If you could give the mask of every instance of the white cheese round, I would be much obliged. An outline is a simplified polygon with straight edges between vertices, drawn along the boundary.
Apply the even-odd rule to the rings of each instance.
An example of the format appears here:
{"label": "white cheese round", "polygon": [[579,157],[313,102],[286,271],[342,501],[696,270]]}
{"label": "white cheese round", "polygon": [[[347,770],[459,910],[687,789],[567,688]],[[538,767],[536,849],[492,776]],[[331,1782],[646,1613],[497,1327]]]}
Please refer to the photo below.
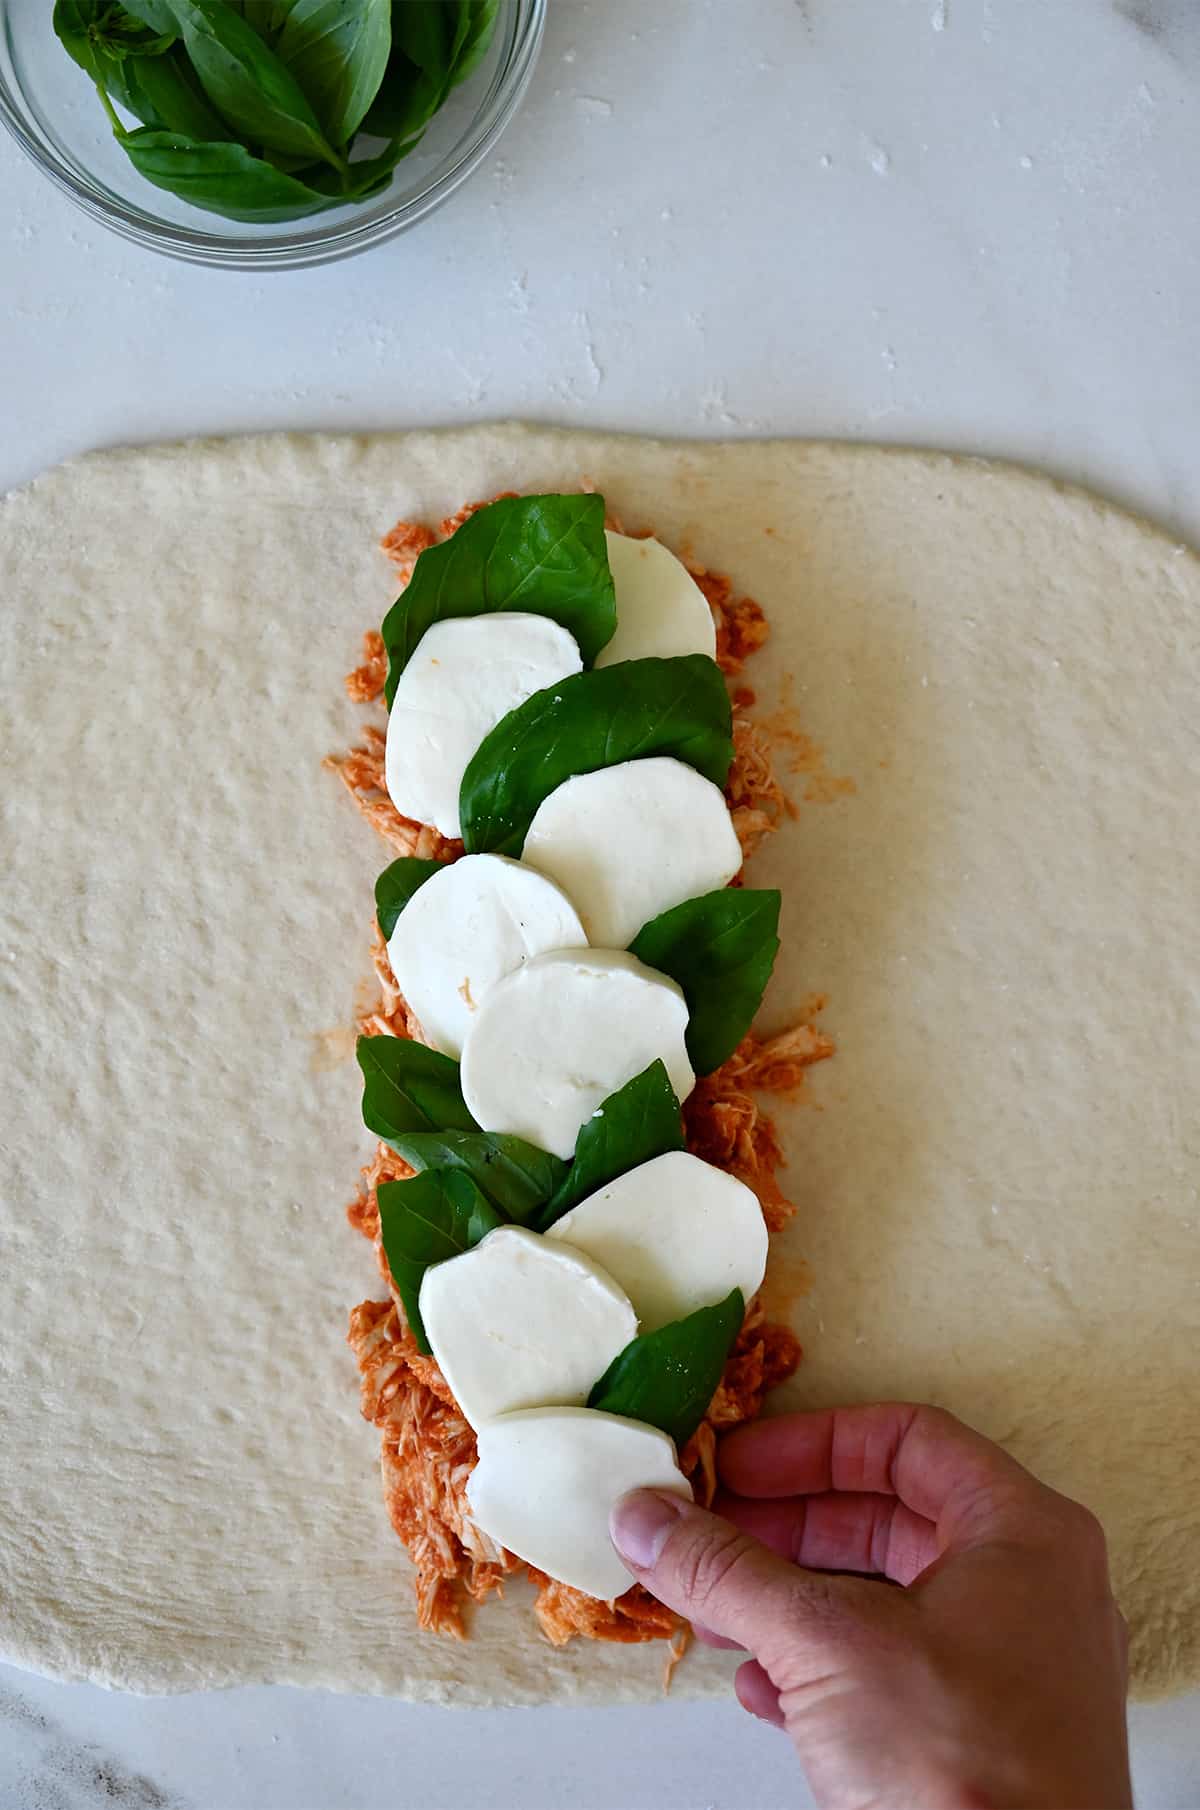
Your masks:
{"label": "white cheese round", "polygon": [[737,1287],[748,1305],[764,1279],[767,1256],[767,1231],[757,1195],[744,1183],[687,1152],[670,1152],[635,1168],[581,1202],[551,1228],[546,1237],[567,1242],[599,1262],[630,1297],[644,1332],[649,1332],[723,1299]]}
{"label": "white cheese round", "polygon": [[581,1404],[616,1356],[637,1334],[637,1320],[627,1296],[596,1262],[566,1244],[553,1244],[522,1227],[504,1226],[490,1233],[475,1248],[426,1270],[419,1297],[421,1315],[433,1354],[466,1419],[473,1426],[516,1409],[547,1404]]}
{"label": "white cheese round", "polygon": [[609,563],[614,582],[617,623],[615,634],[595,660],[598,668],[631,659],[654,656],[667,657],[695,653],[715,656],[716,636],[712,612],[700,588],[678,558],[654,539],[635,539],[606,530]]}
{"label": "white cheese round", "polygon": [[464,771],[483,740],[502,718],[536,692],[583,669],[579,647],[568,631],[548,618],[534,614],[499,612],[435,622],[419,641],[399,679],[389,715],[385,763],[386,786],[393,804],[403,816],[434,826],[446,837],[460,837],[459,796]]}
{"label": "white cheese round", "polygon": [[463,1045],[461,1083],[466,1105],[483,1130],[512,1133],[566,1160],[572,1157],[579,1129],[608,1096],[660,1058],[681,1101],[689,1095],[696,1081],[686,1050],[687,1008],[679,986],[623,951],[592,949],[583,951],[561,950],[538,955],[491,988],[474,1016]]}
{"label": "white cheese round", "polygon": [[742,853],[723,794],[717,786],[683,762],[670,757],[652,757],[625,762],[571,778],[548,795],[535,814],[524,844],[522,860],[557,882],[573,901],[592,945],[624,949],[648,921],[675,905],[726,885],[741,870]]}
{"label": "white cheese round", "polygon": [[465,1488],[473,1522],[486,1536],[557,1580],[607,1602],[625,1593],[635,1581],[617,1554],[608,1532],[609,1514],[619,1498],[630,1490],[646,1487],[666,1489],[690,1501],[693,1492],[677,1465],[675,1447],[667,1435],[641,1422],[588,1409],[547,1407],[508,1415],[479,1429],[478,1462]]}
{"label": "white cheese round", "polygon": [[541,951],[586,946],[587,938],[573,906],[557,885],[527,866],[506,857],[484,854],[464,856],[428,879],[412,897],[399,916],[388,944],[389,961],[397,982],[431,1047],[459,1058],[469,1026],[490,987]]}

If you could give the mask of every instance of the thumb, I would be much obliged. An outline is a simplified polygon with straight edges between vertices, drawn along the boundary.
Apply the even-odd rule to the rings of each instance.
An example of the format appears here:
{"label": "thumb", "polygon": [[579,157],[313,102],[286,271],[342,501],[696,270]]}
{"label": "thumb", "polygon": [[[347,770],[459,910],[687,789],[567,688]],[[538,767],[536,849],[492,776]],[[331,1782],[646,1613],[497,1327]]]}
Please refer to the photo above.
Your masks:
{"label": "thumb", "polygon": [[619,1555],[637,1579],[664,1604],[710,1631],[737,1643],[770,1663],[770,1654],[820,1646],[827,1654],[839,1628],[858,1618],[855,1595],[836,1577],[810,1572],[791,1564],[725,1520],[668,1491],[640,1490],[624,1496],[613,1506],[609,1531]]}

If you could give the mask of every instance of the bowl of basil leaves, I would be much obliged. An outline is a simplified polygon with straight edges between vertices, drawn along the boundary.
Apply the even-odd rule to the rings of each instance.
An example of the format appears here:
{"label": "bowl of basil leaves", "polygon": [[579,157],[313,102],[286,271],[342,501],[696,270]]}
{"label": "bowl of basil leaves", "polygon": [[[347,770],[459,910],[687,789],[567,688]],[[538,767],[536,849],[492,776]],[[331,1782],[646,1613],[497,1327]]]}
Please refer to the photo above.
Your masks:
{"label": "bowl of basil leaves", "polygon": [[484,159],[514,114],[533,72],[544,26],[546,0],[0,0],[0,117],[39,167],[86,212],[137,243],[193,262],[238,268],[295,268],[348,256],[410,227],[444,201]]}

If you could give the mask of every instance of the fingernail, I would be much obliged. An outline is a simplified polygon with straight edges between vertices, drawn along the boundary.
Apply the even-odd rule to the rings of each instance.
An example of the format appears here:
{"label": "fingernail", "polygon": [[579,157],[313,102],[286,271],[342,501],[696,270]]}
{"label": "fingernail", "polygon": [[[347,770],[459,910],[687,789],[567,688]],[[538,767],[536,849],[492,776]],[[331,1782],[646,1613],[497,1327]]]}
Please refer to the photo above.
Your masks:
{"label": "fingernail", "polygon": [[639,1490],[626,1495],[615,1504],[610,1516],[610,1534],[619,1553],[630,1565],[639,1570],[650,1570],[656,1564],[671,1528],[687,1505],[680,1496],[647,1490]]}

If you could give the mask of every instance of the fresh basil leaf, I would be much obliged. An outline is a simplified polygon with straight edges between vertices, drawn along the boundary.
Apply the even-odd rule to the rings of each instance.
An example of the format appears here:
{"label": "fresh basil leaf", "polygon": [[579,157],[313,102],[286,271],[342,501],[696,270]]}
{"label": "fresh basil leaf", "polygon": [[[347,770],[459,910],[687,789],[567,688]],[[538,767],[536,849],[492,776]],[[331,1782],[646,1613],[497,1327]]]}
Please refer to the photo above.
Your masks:
{"label": "fresh basil leaf", "polygon": [[222,116],[250,142],[287,155],[306,155],[340,169],[343,163],[325,137],[313,110],[290,70],[244,18],[220,0],[171,0],[171,8],[182,30],[190,59],[209,100]]}
{"label": "fresh basil leaf", "polygon": [[265,42],[272,46],[282,31],[295,0],[226,0],[228,4],[245,19]]}
{"label": "fresh basil leaf", "polygon": [[390,939],[400,914],[417,890],[445,866],[443,862],[412,857],[400,857],[380,874],[375,884],[376,919],[385,942]]}
{"label": "fresh basil leaf", "polygon": [[433,1133],[406,1133],[391,1140],[392,1148],[417,1170],[459,1168],[467,1172],[491,1204],[513,1221],[529,1225],[562,1180],[567,1166],[558,1158],[512,1135],[477,1132],[441,1131]]}
{"label": "fresh basil leaf", "polygon": [[127,59],[123,67],[128,90],[128,106],[144,124],[204,142],[229,141],[231,134],[224,121],[209,104],[181,44],[165,55],[148,59]]}
{"label": "fresh basil leaf", "polygon": [[98,72],[94,79],[103,96],[123,107],[145,125],[157,129],[166,129],[166,122],[149,99],[137,61],[130,59],[114,60],[101,51],[96,58]]}
{"label": "fresh basil leaf", "polygon": [[448,45],[448,35],[441,13],[442,0],[394,0],[391,9],[391,52],[379,90],[362,124],[365,132],[399,141],[416,140],[443,103],[449,86],[450,62],[461,40],[457,27]]}
{"label": "fresh basil leaf", "polygon": [[732,1054],[750,1027],[769,980],[780,944],[777,932],[781,898],[779,891],[726,888],[688,901],[661,914],[643,927],[629,947],[643,963],[672,977],[683,990],[690,1014],[685,1040],[693,1067],[701,1075],[712,1073]]}
{"label": "fresh basil leaf", "polygon": [[74,61],[96,82],[107,89],[122,104],[133,110],[128,93],[128,73],[143,61],[148,65],[169,52],[178,35],[173,26],[169,32],[157,34],[148,25],[109,0],[56,0],[51,20],[56,35]]}
{"label": "fresh basil leaf", "polygon": [[331,195],[335,193],[340,196],[343,188],[341,176],[327,165],[314,162],[310,157],[285,154],[263,149],[260,156],[275,169],[295,177],[307,186],[315,189],[313,178],[318,172],[328,179],[332,187],[316,191]]}
{"label": "fresh basil leaf", "polygon": [[155,57],[165,54],[178,40],[180,34],[174,24],[160,32],[119,5],[110,5],[101,9],[101,16],[92,28],[95,38],[113,55],[119,58],[136,57]]}
{"label": "fresh basil leaf", "polygon": [[177,35],[179,29],[170,0],[123,0],[124,10],[133,15],[158,33]]}
{"label": "fresh basil leaf", "polygon": [[351,160],[342,176],[326,167],[309,165],[302,173],[302,179],[313,188],[330,196],[331,200],[346,202],[367,199],[387,186],[397,163],[416,147],[417,140],[404,143],[395,143],[374,157]]}
{"label": "fresh basil leaf", "polygon": [[736,1287],[722,1302],[701,1309],[654,1332],[636,1337],[616,1358],[589,1394],[587,1407],[640,1421],[663,1430],[682,1448],[699,1425],[720,1383],[728,1355],[743,1323],[746,1302]]}
{"label": "fresh basil leaf", "polygon": [[400,58],[398,67],[393,70],[364,121],[363,130],[370,134],[416,145],[444,100],[444,84],[408,63],[408,59]]}
{"label": "fresh basil leaf", "polygon": [[328,139],[335,144],[346,145],[359,127],[381,85],[391,51],[391,0],[294,0],[275,46],[277,55],[285,63],[305,93]]}
{"label": "fresh basil leaf", "polygon": [[199,208],[235,220],[264,223],[295,218],[332,206],[331,200],[251,154],[234,142],[204,142],[179,134],[143,127],[129,133],[118,127],[115,135],[137,170],[152,184]]}
{"label": "fresh basil leaf", "polygon": [[413,1041],[384,1035],[358,1038],[356,1056],[364,1078],[362,1113],[366,1127],[387,1142],[411,1132],[429,1132],[447,1129],[473,1131],[479,1129],[464,1102],[460,1086],[459,1065],[450,1058]]}
{"label": "fresh basil leaf", "polygon": [[93,70],[89,62],[82,60],[89,53],[93,41],[92,28],[109,9],[103,0],[55,0],[52,15],[52,27],[55,34],[71,56],[91,75]]}
{"label": "fresh basil leaf", "polygon": [[446,90],[445,78],[440,73],[421,70],[403,52],[393,48],[380,89],[363,121],[363,131],[372,135],[415,144],[426,126],[442,104]]}
{"label": "fresh basil leaf", "polygon": [[657,1060],[604,1101],[599,1109],[585,1122],[578,1135],[572,1164],[534,1222],[534,1229],[544,1232],[578,1203],[628,1171],[670,1151],[682,1150],[685,1144],[680,1103],[673,1090],[664,1064]]}
{"label": "fresh basil leaf", "polygon": [[425,632],[435,621],[499,611],[525,611],[547,616],[568,630],[578,642],[585,664],[591,662],[616,631],[616,611],[604,532],[604,500],[596,495],[546,495],[501,499],[473,513],[448,540],[419,554],[410,582],[383,621],[381,631],[390,662],[384,694],[390,707],[399,676]]}
{"label": "fresh basil leaf", "polygon": [[377,1192],[382,1242],[389,1269],[404,1306],[406,1317],[421,1352],[431,1351],[419,1310],[420,1286],[427,1268],[465,1252],[503,1222],[468,1174],[461,1170],[430,1170],[406,1180],[379,1184]]}
{"label": "fresh basil leaf", "polygon": [[691,765],[718,786],[723,785],[732,759],[731,706],[721,671],[709,657],[697,654],[665,658],[643,658],[577,674],[538,692],[504,718],[483,741],[465,770],[460,792],[460,814],[464,844],[468,852],[492,852],[520,857],[530,823],[543,800],[567,779],[634,758],[667,754]]}
{"label": "fresh basil leaf", "polygon": [[448,75],[450,69],[453,27],[449,9],[442,0],[397,0],[392,7],[392,38],[396,45],[420,68]]}
{"label": "fresh basil leaf", "polygon": [[396,140],[383,151],[372,157],[352,160],[349,166],[348,179],[350,193],[353,199],[359,200],[369,198],[387,187],[398,163],[415,149],[418,141],[415,137],[406,141]]}
{"label": "fresh basil leaf", "polygon": [[460,0],[460,9],[464,15],[465,27],[454,60],[450,86],[457,86],[470,77],[484,59],[491,44],[499,11],[499,0]]}
{"label": "fresh basil leaf", "polygon": [[447,55],[447,74],[451,77],[465,45],[472,23],[472,8],[470,0],[444,0],[450,22],[450,40]]}
{"label": "fresh basil leaf", "polygon": [[148,127],[175,132],[203,140],[228,140],[230,131],[217,113],[208,105],[183,48],[174,35],[154,35],[150,27],[105,0],[55,0],[54,29],[70,55],[110,97]]}
{"label": "fresh basil leaf", "polygon": [[52,17],[53,30],[66,51],[94,82],[110,91],[119,104],[129,106],[121,64],[109,52],[98,29],[101,20],[111,9],[101,0],[56,0]]}

